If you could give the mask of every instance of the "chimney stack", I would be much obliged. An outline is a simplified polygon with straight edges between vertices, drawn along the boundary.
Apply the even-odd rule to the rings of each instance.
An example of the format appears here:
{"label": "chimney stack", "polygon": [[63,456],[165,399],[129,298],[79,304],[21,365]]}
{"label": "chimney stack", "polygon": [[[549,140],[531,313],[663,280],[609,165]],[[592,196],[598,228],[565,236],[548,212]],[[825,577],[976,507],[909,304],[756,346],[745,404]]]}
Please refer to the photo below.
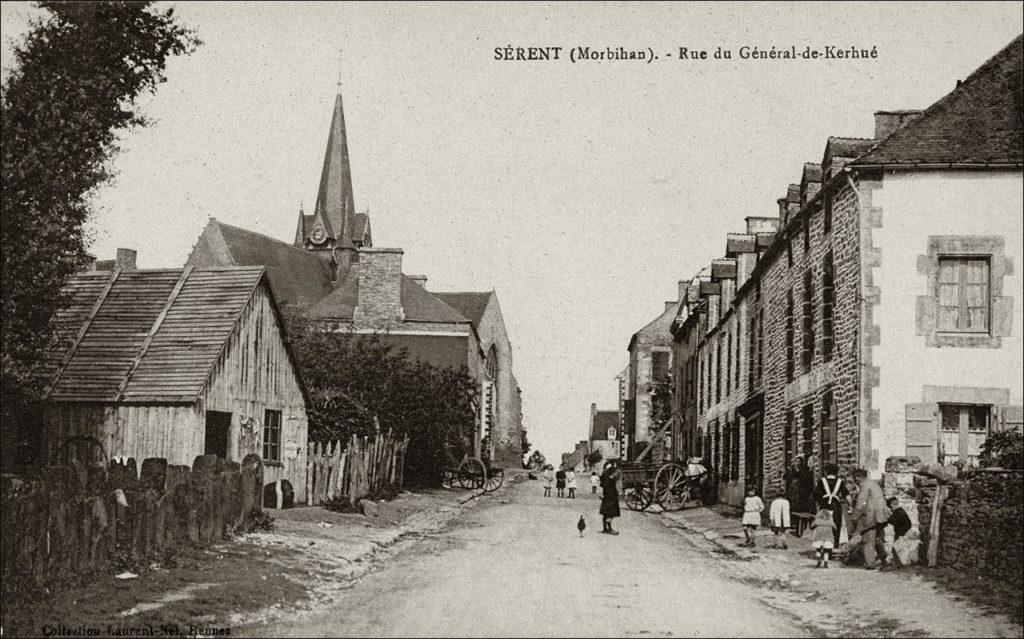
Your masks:
{"label": "chimney stack", "polygon": [[878,111],[874,113],[875,127],[874,138],[877,140],[885,138],[921,114],[921,110],[900,110],[898,111]]}
{"label": "chimney stack", "polygon": [[115,268],[125,271],[136,271],[136,263],[137,251],[135,250],[124,248],[118,248],[116,252]]}
{"label": "chimney stack", "polygon": [[425,285],[428,279],[426,275],[422,275],[416,274],[418,275],[408,275],[407,277],[413,281],[421,287],[425,289]]}
{"label": "chimney stack", "polygon": [[358,266],[355,271],[358,275],[357,304],[354,311],[353,320],[356,325],[367,327],[380,327],[403,319],[404,315],[401,305],[401,270],[403,250],[394,248],[363,248],[358,250]]}

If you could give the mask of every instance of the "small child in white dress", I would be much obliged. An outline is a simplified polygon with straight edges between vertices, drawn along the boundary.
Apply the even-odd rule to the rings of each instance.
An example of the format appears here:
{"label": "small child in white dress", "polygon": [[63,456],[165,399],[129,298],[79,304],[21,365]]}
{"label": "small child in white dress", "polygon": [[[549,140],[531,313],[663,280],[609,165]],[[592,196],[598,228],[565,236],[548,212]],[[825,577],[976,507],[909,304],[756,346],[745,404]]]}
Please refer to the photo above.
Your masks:
{"label": "small child in white dress", "polygon": [[763,501],[757,496],[754,487],[747,488],[747,495],[744,501],[744,512],[742,521],[745,538],[745,542],[741,545],[748,547],[755,547],[754,532],[759,526],[761,522],[761,514],[765,508]]}

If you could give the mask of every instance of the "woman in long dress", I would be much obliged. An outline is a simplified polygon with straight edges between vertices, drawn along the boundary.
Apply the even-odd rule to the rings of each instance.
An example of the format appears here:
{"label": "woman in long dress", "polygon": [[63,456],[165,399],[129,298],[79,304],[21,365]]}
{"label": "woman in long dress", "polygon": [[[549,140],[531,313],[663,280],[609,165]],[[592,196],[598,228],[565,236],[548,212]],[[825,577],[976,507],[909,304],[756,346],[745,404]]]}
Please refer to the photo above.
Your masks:
{"label": "woman in long dress", "polygon": [[603,528],[602,533],[616,535],[620,534],[611,527],[611,519],[620,516],[618,488],[617,483],[621,475],[621,471],[615,463],[610,461],[605,467],[600,479],[603,492],[599,513],[603,520]]}

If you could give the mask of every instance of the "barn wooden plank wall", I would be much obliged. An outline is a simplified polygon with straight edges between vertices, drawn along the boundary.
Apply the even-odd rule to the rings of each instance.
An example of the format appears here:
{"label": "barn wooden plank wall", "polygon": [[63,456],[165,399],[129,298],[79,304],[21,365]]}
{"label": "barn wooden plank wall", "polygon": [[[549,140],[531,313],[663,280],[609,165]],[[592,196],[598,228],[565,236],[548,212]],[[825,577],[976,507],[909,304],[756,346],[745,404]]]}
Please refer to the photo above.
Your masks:
{"label": "barn wooden plank wall", "polygon": [[6,588],[45,584],[52,579],[80,573],[108,570],[160,557],[181,544],[211,541],[248,528],[262,509],[262,464],[258,456],[250,455],[240,465],[209,456],[197,457],[192,467],[168,465],[165,459],[144,459],[139,476],[134,458],[107,466],[75,464],[48,468],[45,479],[25,482],[4,475],[0,501],[0,538],[3,544],[0,577]]}
{"label": "barn wooden plank wall", "polygon": [[318,505],[328,501],[346,499],[352,506],[360,499],[365,497],[376,498],[395,495],[401,490],[403,477],[404,457],[408,442],[408,436],[397,436],[388,431],[388,433],[364,438],[353,436],[346,447],[340,441],[309,444],[309,451],[307,455],[306,491],[308,505]]}

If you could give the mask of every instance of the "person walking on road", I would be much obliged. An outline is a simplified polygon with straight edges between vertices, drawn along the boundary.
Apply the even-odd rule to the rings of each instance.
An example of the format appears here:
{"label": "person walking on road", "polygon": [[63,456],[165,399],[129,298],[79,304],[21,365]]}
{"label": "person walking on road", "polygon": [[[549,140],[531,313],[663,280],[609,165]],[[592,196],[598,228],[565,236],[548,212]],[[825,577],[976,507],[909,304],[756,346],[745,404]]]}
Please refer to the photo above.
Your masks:
{"label": "person walking on road", "polygon": [[599,511],[603,519],[603,528],[602,533],[614,535],[620,534],[612,528],[611,519],[620,516],[618,487],[616,486],[621,474],[615,462],[610,461],[606,464],[600,479],[602,490],[602,499]]}
{"label": "person walking on road", "polygon": [[888,521],[891,514],[886,504],[881,486],[877,482],[869,479],[867,471],[861,468],[853,471],[853,477],[859,488],[853,512],[851,518],[855,535],[860,535],[861,541],[860,546],[863,556],[865,569],[873,570],[878,568],[878,532]]}
{"label": "person walking on road", "polygon": [[566,473],[566,486],[568,490],[568,499],[575,499],[575,494],[577,486],[576,474],[572,468],[569,468]]}
{"label": "person walking on road", "polygon": [[824,466],[825,476],[815,485],[814,494],[814,501],[817,508],[827,508],[832,513],[834,525],[833,530],[833,540],[834,548],[839,548],[841,531],[843,523],[843,509],[849,506],[849,491],[842,478],[838,477],[838,467],[833,463],[829,463]]}
{"label": "person walking on road", "polygon": [[753,487],[747,488],[747,495],[744,501],[744,512],[742,521],[745,538],[744,546],[749,547],[755,547],[754,534],[756,530],[761,524],[761,515],[765,508],[763,501],[756,495],[756,491]]}

